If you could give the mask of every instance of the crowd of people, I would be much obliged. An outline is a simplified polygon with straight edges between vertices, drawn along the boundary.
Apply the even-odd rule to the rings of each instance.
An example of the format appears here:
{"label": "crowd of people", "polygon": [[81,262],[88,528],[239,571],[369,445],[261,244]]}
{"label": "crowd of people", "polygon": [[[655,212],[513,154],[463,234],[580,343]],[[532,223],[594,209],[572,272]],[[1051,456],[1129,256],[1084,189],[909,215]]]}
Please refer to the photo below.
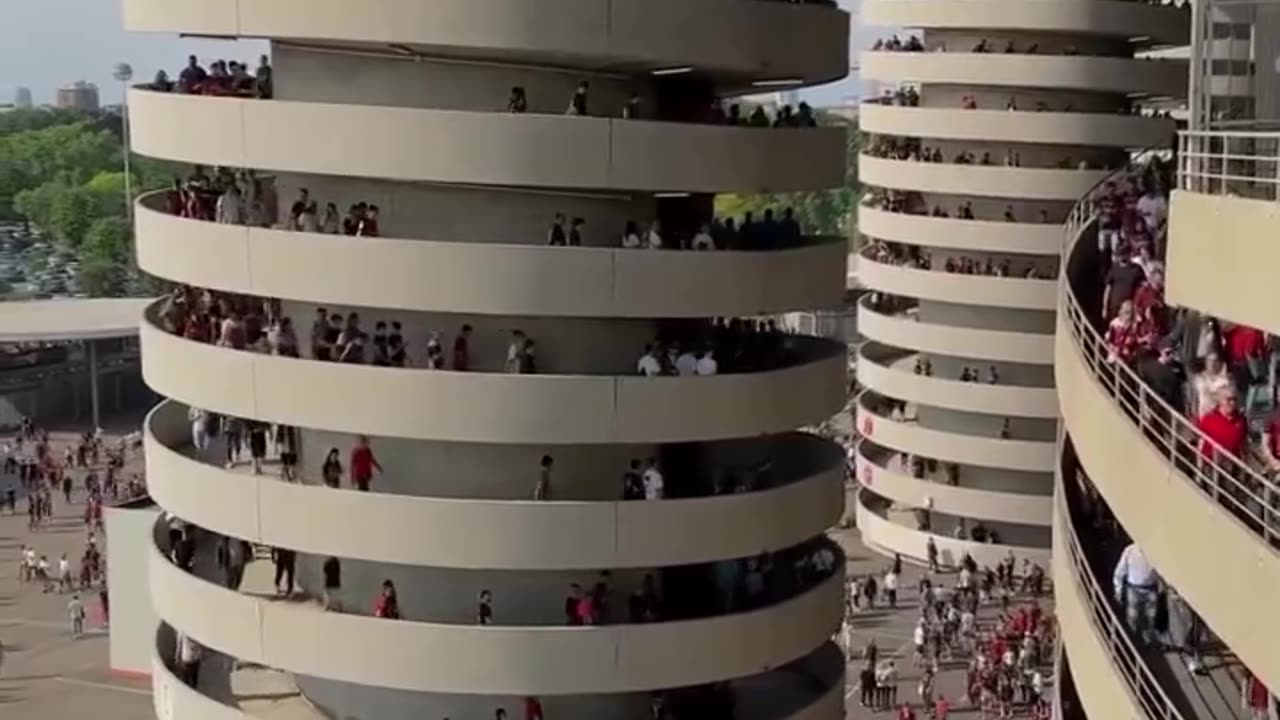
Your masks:
{"label": "crowd of people", "polygon": [[[1011,555],[995,569],[979,568],[971,556],[966,555],[959,564],[952,588],[935,582],[936,565],[917,582],[920,614],[912,630],[912,665],[921,673],[915,689],[923,715],[938,720],[945,720],[952,711],[967,705],[978,710],[982,718],[1009,718],[1018,710],[1037,720],[1050,718],[1051,698],[1045,693],[1056,633],[1055,620],[1038,605],[1046,590],[1044,569],[1025,561],[1020,575]],[[897,555],[879,583],[875,574],[850,577],[846,602],[846,618],[843,642],[849,660],[861,660],[857,686],[860,704],[875,711],[894,711],[898,720],[916,720],[916,703],[899,698],[900,675],[895,657],[883,657],[873,636],[856,656],[852,617],[876,610],[878,601],[891,610],[898,607],[903,559]],[[942,665],[967,661],[963,694],[951,700],[936,691],[935,683]],[[979,621],[981,609],[998,602],[998,616],[992,624]],[[1015,597],[1025,601],[1016,608],[1011,607]]]}
{"label": "crowd of people", "polygon": [[11,514],[15,514],[19,486],[27,498],[28,531],[35,532],[48,527],[54,514],[55,497],[69,508],[73,504],[74,475],[82,473],[84,539],[77,562],[69,552],[62,552],[55,560],[29,543],[23,543],[19,551],[18,580],[20,584],[40,587],[43,594],[71,595],[66,608],[73,638],[84,634],[87,611],[82,595],[95,593],[99,601],[103,627],[108,623],[109,609],[105,560],[102,545],[104,536],[103,509],[107,502],[124,502],[146,495],[146,486],[137,472],[123,479],[127,453],[134,451],[141,442],[135,437],[127,437],[114,444],[107,443],[100,431],[84,433],[58,451],[48,430],[40,428],[32,419],[23,417],[16,435],[0,444],[3,461],[0,465],[0,476],[6,483],[5,502]]}
{"label": "crowd of people", "polygon": [[[883,135],[873,135],[863,150],[863,154],[872,157],[895,160],[907,160],[916,162],[990,166],[998,164],[990,151],[985,151],[980,154],[965,150],[958,152],[948,161],[940,148],[924,146],[920,138]],[[1119,156],[1101,161],[1095,160],[1076,160],[1070,156],[1061,156],[1052,167],[1059,169],[1107,169],[1118,166],[1120,162]],[[1009,148],[1005,153],[1001,164],[1006,167],[1023,167],[1021,153]],[[973,96],[966,96],[966,101],[971,100]]]}
{"label": "crowd of people", "polygon": [[1280,470],[1280,407],[1277,403],[1277,372],[1280,368],[1280,340],[1246,324],[1226,322],[1190,309],[1169,307],[1164,301],[1164,257],[1168,207],[1169,169],[1157,160],[1122,179],[1105,184],[1096,200],[1098,211],[1098,251],[1102,260],[1100,309],[1107,363],[1123,366],[1160,404],[1143,400],[1140,407],[1128,392],[1121,396],[1126,410],[1161,425],[1172,422],[1171,411],[1197,429],[1198,458],[1179,457],[1178,462],[1218,471],[1216,482],[1226,483],[1218,498],[1247,523],[1256,526],[1259,515],[1274,525],[1280,497],[1257,478],[1242,471],[1247,467],[1272,477]]}
{"label": "crowd of people", "polygon": [[[951,213],[938,204],[929,205],[919,192],[876,188],[872,188],[865,193],[862,202],[863,206],[894,213],[941,218],[953,217]],[[957,206],[954,217],[963,220],[978,220],[1048,224],[1056,224],[1051,218],[1047,208],[1040,208],[1032,219],[1018,216],[1013,206],[1007,204],[1001,217],[978,217],[971,201],[964,201]]]}
{"label": "crowd of people", "polygon": [[[1074,56],[1082,54],[1076,45],[1066,45],[1051,49],[1042,49],[1038,42],[1021,42],[1015,39],[993,40],[989,38],[982,38],[969,46],[966,52],[979,54],[994,53],[1032,55],[1041,54],[1063,56]],[[871,49],[875,51],[896,52],[947,52],[946,43],[938,42],[927,46],[918,35],[912,35],[902,38],[895,34],[889,37],[877,39]],[[1087,52],[1090,57],[1129,57],[1122,51],[1096,47]]]}
{"label": "crowd of people", "polygon": [[[708,323],[669,329],[645,347],[637,363],[637,374],[645,376],[676,375],[712,375],[724,372],[760,372],[784,366],[797,356],[796,336],[781,330],[774,320],[715,318]],[[299,341],[290,317],[284,316],[279,300],[236,295],[182,285],[168,295],[159,313],[164,329],[189,340],[239,350],[297,358],[302,356]],[[411,357],[408,340],[399,321],[376,321],[372,335],[364,330],[358,312],[334,313],[318,307],[310,332],[310,356],[313,360],[392,367],[408,367],[465,372],[473,369],[472,347],[474,327],[464,323],[453,338],[447,358],[440,331],[432,331],[419,361]],[[502,372],[509,374],[537,374],[536,340],[521,329],[510,330]]]}
{"label": "crowd of people", "polygon": [[[1056,279],[1057,273],[1053,266],[1043,267],[1029,260],[1016,267],[1011,259],[1005,258],[998,261],[990,255],[984,259],[967,256],[955,257],[950,255],[941,268],[946,272],[952,274],[979,275],[993,277],[1019,277],[1029,279]],[[876,263],[927,270],[934,270],[934,265],[931,253],[918,246],[872,239],[863,249],[862,256]]]}
{"label": "crowd of people", "polygon": [[[278,221],[278,201],[274,184],[251,171],[219,167],[210,172],[203,166],[197,164],[186,178],[175,178],[166,198],[165,211],[170,215],[209,222],[267,228],[274,227],[303,232],[371,237],[380,236],[380,207],[363,200],[349,204],[344,215],[335,202],[326,202],[322,211],[308,188],[300,188],[283,221]],[[793,248],[804,243],[805,234],[793,207],[783,207],[780,215],[772,208],[766,208],[758,219],[752,211],[746,212],[741,219],[714,217],[692,231],[667,231],[657,218],[645,224],[627,220],[619,240],[620,247],[631,249],[681,249],[701,251],[724,250],[754,251]],[[556,213],[546,233],[546,246],[582,246],[587,219]]]}
{"label": "crowd of people", "polygon": [[260,56],[258,68],[250,74],[248,64],[232,60],[219,59],[211,62],[207,71],[195,55],[189,55],[186,67],[179,72],[176,80],[171,80],[166,71],[159,70],[149,88],[154,91],[187,94],[269,99],[273,96],[273,71],[266,54]]}

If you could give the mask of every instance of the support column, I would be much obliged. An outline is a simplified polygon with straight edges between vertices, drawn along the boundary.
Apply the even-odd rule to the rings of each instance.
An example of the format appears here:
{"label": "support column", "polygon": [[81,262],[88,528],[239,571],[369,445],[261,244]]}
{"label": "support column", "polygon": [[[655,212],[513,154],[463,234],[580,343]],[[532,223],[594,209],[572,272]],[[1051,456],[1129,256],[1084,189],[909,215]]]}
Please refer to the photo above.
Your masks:
{"label": "support column", "polygon": [[88,352],[88,363],[90,379],[91,409],[91,414],[94,430],[100,427],[100,393],[97,362],[96,340],[86,340]]}

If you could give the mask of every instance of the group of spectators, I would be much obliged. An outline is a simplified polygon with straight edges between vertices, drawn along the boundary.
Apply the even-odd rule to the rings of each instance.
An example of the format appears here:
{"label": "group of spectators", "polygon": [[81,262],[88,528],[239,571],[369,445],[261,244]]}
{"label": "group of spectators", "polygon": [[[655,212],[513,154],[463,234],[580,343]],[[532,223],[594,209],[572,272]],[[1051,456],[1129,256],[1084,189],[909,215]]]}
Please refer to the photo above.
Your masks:
{"label": "group of spectators", "polygon": [[251,75],[247,63],[219,59],[212,62],[207,71],[200,63],[197,55],[190,55],[186,66],[179,73],[176,81],[170,79],[166,71],[159,70],[149,88],[154,91],[204,95],[270,99],[273,94],[273,74],[268,55],[260,56],[258,68]]}
{"label": "group of spectators", "polygon": [[216,168],[211,175],[202,165],[195,165],[192,172],[185,178],[174,178],[173,184],[165,199],[165,212],[171,215],[192,219],[227,224],[240,224],[258,227],[271,227],[276,215],[276,198],[273,184],[257,177],[252,170],[235,171],[225,167]]}
{"label": "group of spectators", "polygon": [[[800,102],[796,107],[786,104],[779,107],[771,119],[763,106],[757,104],[748,115],[744,117],[742,105],[735,103],[726,106],[721,100],[715,100],[703,111],[692,117],[682,118],[685,122],[695,122],[717,125],[776,128],[817,127],[817,119],[812,107],[806,102]],[[585,117],[599,115],[591,110],[589,81],[583,80],[576,86],[565,111],[565,115]],[[638,92],[632,92],[621,108],[619,118],[633,120],[646,119],[650,114],[646,112],[643,99]],[[512,86],[507,100],[506,113],[521,114],[529,112],[529,98],[525,86]]]}
{"label": "group of spectators", "polygon": [[[1238,481],[1222,489],[1222,501],[1253,525],[1259,512],[1273,519],[1280,498],[1241,471],[1249,467],[1271,476],[1280,471],[1280,416],[1276,402],[1276,374],[1280,366],[1280,342],[1251,326],[1223,321],[1187,308],[1171,308],[1164,303],[1164,256],[1168,205],[1169,169],[1157,160],[1120,180],[1106,184],[1096,199],[1098,211],[1098,249],[1102,262],[1102,296],[1100,304],[1108,362],[1129,368],[1150,393],[1170,409],[1143,401],[1138,408],[1130,391],[1121,390],[1128,411],[1162,424],[1171,422],[1170,411],[1188,420],[1199,432],[1198,462]],[[1261,425],[1260,439],[1254,442],[1252,422]]]}
{"label": "group of spectators", "polygon": [[[714,217],[710,222],[701,224],[693,235],[677,234],[673,237],[665,234],[659,221],[655,220],[643,231],[634,221],[627,221],[621,239],[621,247],[629,249],[659,249],[672,247],[700,251],[725,250],[753,251],[792,248],[802,245],[805,235],[792,207],[784,207],[780,220],[772,208],[765,209],[761,218],[757,219],[752,211],[747,211],[742,219]],[[566,244],[574,246],[574,233],[580,230],[583,220],[575,218],[566,237],[563,228],[563,216],[558,215],[548,235],[548,245]]]}
{"label": "group of spectators", "polygon": [[[993,277],[1020,277],[1030,279],[1056,279],[1056,271],[1052,268],[1041,268],[1036,263],[1028,261],[1021,267],[1014,268],[1013,261],[1007,258],[997,261],[991,257],[983,259],[966,256],[959,257],[949,256],[943,266],[943,270],[950,274],[979,275]],[[872,240],[862,251],[862,256],[877,263],[932,271],[934,265],[932,255],[918,246],[876,240]]]}
{"label": "group of spectators", "polygon": [[[924,146],[920,138],[875,135],[862,152],[867,156],[887,159],[931,163],[948,163],[941,148]],[[1108,158],[1101,160],[1076,160],[1070,156],[1061,156],[1053,166],[1058,169],[1108,169],[1120,161]],[[984,151],[980,154],[962,150],[952,157],[948,164],[994,166],[998,163],[990,151]],[[1005,154],[1002,162],[1005,167],[1023,167],[1021,152],[1010,149]],[[965,96],[968,101],[972,96]]]}
{"label": "group of spectators", "polygon": [[[953,217],[950,213],[939,205],[935,204],[931,207],[926,203],[923,196],[919,192],[877,188],[871,188],[863,195],[862,206],[894,213],[941,218]],[[971,201],[965,201],[957,207],[955,217],[964,220],[996,220],[994,217],[977,218]],[[1001,219],[1006,222],[1034,222],[1017,217],[1013,206],[1006,206]],[[1034,221],[1043,224],[1054,224],[1046,208],[1040,208]]]}

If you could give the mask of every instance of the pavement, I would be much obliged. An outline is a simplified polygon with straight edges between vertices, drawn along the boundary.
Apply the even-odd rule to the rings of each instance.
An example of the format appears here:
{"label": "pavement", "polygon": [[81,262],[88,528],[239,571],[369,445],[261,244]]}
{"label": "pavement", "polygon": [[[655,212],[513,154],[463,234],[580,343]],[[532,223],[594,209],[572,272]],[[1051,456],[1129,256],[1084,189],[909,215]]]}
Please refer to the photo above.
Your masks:
{"label": "pavement", "polygon": [[[897,718],[893,711],[876,712],[859,704],[858,674],[862,666],[860,652],[870,639],[875,638],[881,659],[894,658],[899,672],[898,703],[910,702],[919,718],[926,718],[916,689],[921,674],[912,664],[912,635],[919,613],[918,580],[929,574],[935,586],[950,586],[955,582],[953,573],[933,573],[904,559],[903,573],[899,583],[897,610],[889,610],[880,601],[878,609],[860,612],[854,616],[855,656],[846,669],[846,720],[883,720]],[[892,564],[892,559],[867,548],[861,541],[856,529],[831,531],[831,535],[845,550],[848,560],[847,577],[875,575],[879,584]],[[958,703],[965,690],[965,673],[969,657],[941,665],[935,680],[935,697],[945,696],[952,705],[951,718],[979,718],[979,712],[975,707]],[[999,613],[998,605],[989,605],[980,609],[977,616],[980,632],[993,624]],[[1052,669],[1049,665],[1041,669],[1046,679],[1046,695],[1052,693]],[[1039,601],[1046,613],[1052,613],[1052,596],[1046,596]],[[1017,598],[1010,605],[1011,609],[1027,603],[1029,599]],[[1014,718],[1028,718],[1026,711],[1017,710]]]}
{"label": "pavement", "polygon": [[[70,595],[44,594],[38,583],[19,583],[18,568],[21,544],[30,544],[53,562],[65,551],[77,570],[86,535],[82,520],[84,507],[83,472],[76,472],[71,505],[65,505],[60,494],[54,496],[54,517],[46,528],[32,532],[27,529],[26,501],[19,501],[17,515],[0,512],[0,640],[6,652],[0,670],[0,716],[7,720],[70,720],[91,716],[96,720],[150,720],[154,717],[149,680],[114,677],[109,670],[108,639],[96,597],[83,597],[88,612],[86,636],[72,638],[66,607]],[[51,439],[59,458],[65,445],[75,441],[85,428],[51,429]],[[141,471],[140,452],[133,450],[122,476]],[[109,424],[106,431],[110,443],[113,426],[137,428],[137,418]],[[0,488],[19,484],[15,476],[0,475]]]}

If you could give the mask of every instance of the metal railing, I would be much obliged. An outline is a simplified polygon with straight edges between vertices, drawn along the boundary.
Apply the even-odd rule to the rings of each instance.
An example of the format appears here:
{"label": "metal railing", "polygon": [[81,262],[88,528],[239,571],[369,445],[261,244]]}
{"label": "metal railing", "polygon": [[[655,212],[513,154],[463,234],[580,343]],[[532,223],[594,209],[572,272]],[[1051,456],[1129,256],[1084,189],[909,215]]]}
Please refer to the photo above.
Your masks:
{"label": "metal railing", "polygon": [[1280,201],[1280,132],[1255,130],[1185,131],[1179,133],[1179,153],[1178,186],[1184,190],[1205,194],[1230,196],[1272,201]]}
{"label": "metal railing", "polygon": [[[1077,584],[1084,596],[1094,628],[1100,640],[1107,646],[1111,660],[1122,677],[1133,699],[1141,707],[1148,720],[1183,720],[1183,716],[1158,682],[1138,648],[1134,644],[1126,627],[1113,609],[1110,596],[1096,579],[1081,546],[1065,496],[1065,488],[1061,487],[1057,491],[1056,511],[1061,514],[1067,541],[1066,554]],[[1061,588],[1058,592],[1071,592]]]}
{"label": "metal railing", "polygon": [[[1063,315],[1076,348],[1100,389],[1115,402],[1153,450],[1160,454],[1176,472],[1207,499],[1228,510],[1241,525],[1274,551],[1280,537],[1280,494],[1274,481],[1244,460],[1228,453],[1223,446],[1199,431],[1196,425],[1151,391],[1128,364],[1114,359],[1106,342],[1082,309],[1072,290],[1069,273],[1063,272]],[[1082,234],[1096,221],[1096,203],[1101,191],[1095,188],[1075,207],[1066,224],[1067,237],[1063,255],[1065,263]],[[1126,174],[1122,170],[1108,179],[1120,179]]]}

